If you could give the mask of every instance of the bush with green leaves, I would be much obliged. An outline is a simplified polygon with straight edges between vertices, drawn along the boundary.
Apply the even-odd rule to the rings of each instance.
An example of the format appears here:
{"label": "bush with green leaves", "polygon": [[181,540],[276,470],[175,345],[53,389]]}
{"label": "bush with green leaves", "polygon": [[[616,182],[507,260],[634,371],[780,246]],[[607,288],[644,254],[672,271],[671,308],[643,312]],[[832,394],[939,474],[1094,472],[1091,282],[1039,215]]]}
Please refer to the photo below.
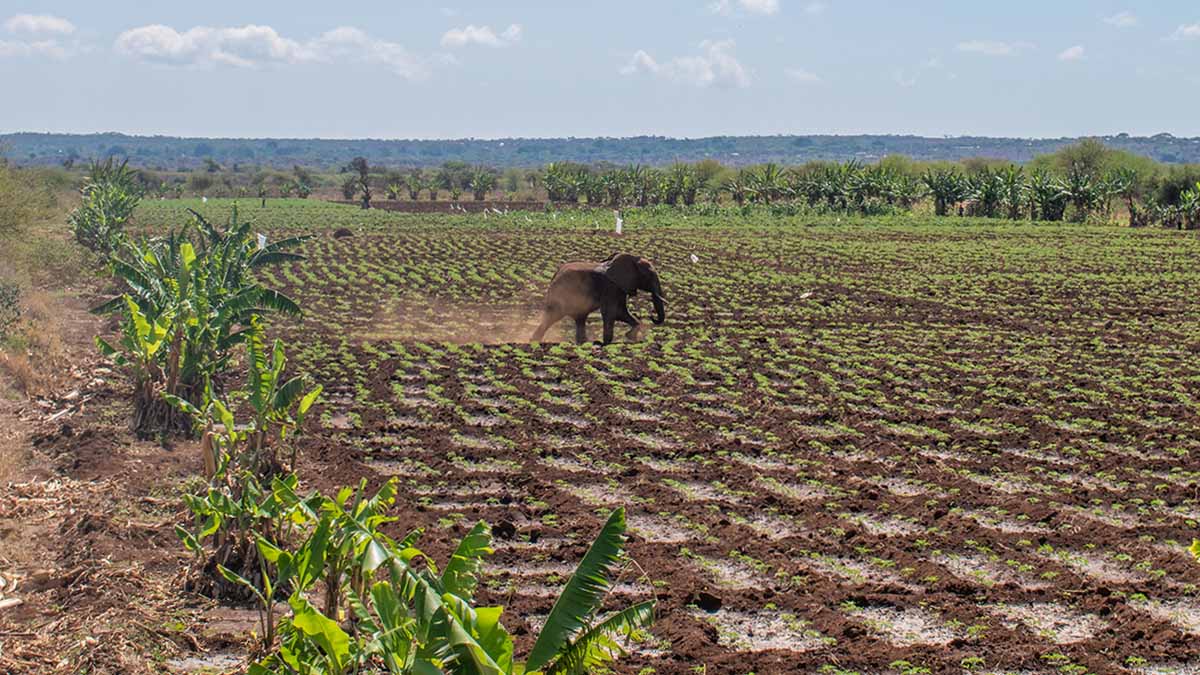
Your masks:
{"label": "bush with green leaves", "polygon": [[[514,641],[501,622],[503,607],[475,607],[474,593],[485,556],[492,553],[490,527],[478,522],[458,545],[443,570],[416,547],[419,531],[397,543],[374,529],[345,519],[363,504],[380,505],[394,498],[395,478],[378,495],[364,500],[360,486],[351,507],[346,493],[318,509],[322,515],[305,542],[293,553],[263,544],[263,557],[273,569],[271,585],[290,584],[293,590],[289,600],[292,615],[279,626],[280,650],[250,668],[251,675],[337,675],[366,672],[394,673],[580,674],[595,672],[623,654],[622,640],[638,639],[654,620],[654,602],[647,600],[603,616],[599,614],[624,559],[625,510],[615,509],[558,597],[524,664],[514,660]],[[336,620],[338,607],[316,608],[303,593],[323,576],[318,569],[340,559],[352,563],[341,579],[350,612],[349,630]],[[329,544],[340,537],[358,543],[349,557]],[[325,544],[325,554],[318,553],[314,542]]]}
{"label": "bush with green leaves", "polygon": [[90,250],[101,255],[109,255],[121,245],[125,226],[131,218],[143,194],[143,188],[137,172],[127,166],[127,160],[118,164],[111,158],[103,162],[93,162],[81,190],[82,202],[67,218],[76,241]]}
{"label": "bush with green leaves", "polygon": [[190,432],[190,420],[166,402],[163,393],[184,400],[198,400],[206,383],[217,382],[216,376],[228,367],[233,349],[253,333],[253,318],[273,310],[297,316],[300,308],[288,297],[257,282],[253,271],[266,265],[302,257],[286,250],[304,239],[291,238],[269,243],[252,231],[250,221],[239,221],[236,208],[225,228],[219,230],[194,211],[192,222],[161,237],[135,241],[124,240],[108,261],[113,275],[125,288],[125,292],[92,310],[101,314],[117,313],[121,318],[120,335],[115,345],[97,337],[99,349],[129,375],[135,387],[132,429],[142,438]]}
{"label": "bush with green leaves", "polygon": [[[244,584],[224,585],[221,580],[230,581],[227,571],[259,582],[248,587],[252,590],[263,588],[267,598],[273,596],[261,557],[262,541],[275,547],[289,541],[303,503],[289,497],[298,482],[295,476],[295,435],[303,426],[305,416],[321,394],[321,386],[309,389],[303,376],[286,376],[287,361],[281,341],[276,340],[268,351],[261,326],[255,317],[246,343],[248,372],[244,388],[231,393],[226,401],[214,396],[210,381],[205,385],[202,402],[193,403],[172,394],[162,394],[165,402],[191,419],[203,438],[201,444],[208,483],[205,489],[184,499],[193,516],[192,528],[176,527],[176,531],[186,548],[195,554],[199,573],[191,575],[194,590],[214,597],[247,600]],[[249,411],[249,421],[239,424],[235,418],[235,410]],[[282,463],[287,456],[291,464],[285,475]]]}

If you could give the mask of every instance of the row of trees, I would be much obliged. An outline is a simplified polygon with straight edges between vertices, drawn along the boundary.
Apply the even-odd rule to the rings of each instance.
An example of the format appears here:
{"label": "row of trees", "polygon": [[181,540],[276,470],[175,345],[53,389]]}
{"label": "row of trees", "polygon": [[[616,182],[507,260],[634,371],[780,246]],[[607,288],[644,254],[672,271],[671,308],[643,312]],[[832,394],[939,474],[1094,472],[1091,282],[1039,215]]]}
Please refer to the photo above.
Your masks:
{"label": "row of trees", "polygon": [[357,157],[345,168],[348,173],[342,183],[342,195],[347,200],[361,199],[363,208],[369,208],[373,193],[372,187],[382,185],[388,199],[396,200],[404,196],[414,201],[420,199],[422,194],[427,194],[430,201],[437,201],[442,192],[448,192],[453,201],[458,201],[465,192],[470,192],[475,201],[482,201],[499,185],[499,173],[493,168],[482,166],[467,166],[460,163],[448,163],[438,170],[413,169],[406,173],[390,171],[381,176],[372,173],[370,165],[365,158]]}
{"label": "row of trees", "polygon": [[1095,215],[1111,216],[1117,211],[1127,212],[1132,225],[1160,223],[1188,228],[1197,219],[1188,196],[1200,178],[1200,167],[1164,165],[1088,141],[1021,165],[983,159],[930,163],[891,156],[875,164],[815,162],[789,168],[775,163],[734,170],[711,160],[665,167],[592,165],[556,161],[540,169],[509,169],[502,172],[487,166],[448,161],[437,169],[394,170],[370,165],[366,157],[355,158],[338,176],[318,175],[296,166],[291,174],[266,169],[250,175],[248,183],[234,184],[237,177],[216,172],[193,173],[185,179],[165,180],[142,170],[132,172],[144,194],[182,196],[185,190],[198,195],[308,197],[318,185],[333,190],[340,184],[343,199],[358,200],[365,209],[377,198],[418,200],[461,199],[467,193],[474,199],[549,200],[558,204],[585,204],[618,208],[632,206],[714,204],[785,204],[820,211],[871,214],[889,213],[925,205],[938,215],[962,215],[1050,220],[1084,220]]}
{"label": "row of trees", "polygon": [[726,174],[702,165],[676,164],[664,170],[638,166],[598,171],[577,165],[550,164],[544,172],[544,185],[551,202],[611,206],[692,205],[701,200],[713,203],[757,204],[800,203],[812,209],[869,215],[910,209],[929,201],[936,216],[952,215],[1054,221],[1069,219],[1081,222],[1097,214],[1111,217],[1118,203],[1126,209],[1131,226],[1158,224],[1191,228],[1200,226],[1200,186],[1193,182],[1151,181],[1136,168],[1120,165],[1109,168],[1080,159],[1071,162],[1061,171],[1049,166],[990,165],[986,163],[965,166],[945,164],[927,167],[920,173],[896,164],[817,163],[787,168],[771,163]]}

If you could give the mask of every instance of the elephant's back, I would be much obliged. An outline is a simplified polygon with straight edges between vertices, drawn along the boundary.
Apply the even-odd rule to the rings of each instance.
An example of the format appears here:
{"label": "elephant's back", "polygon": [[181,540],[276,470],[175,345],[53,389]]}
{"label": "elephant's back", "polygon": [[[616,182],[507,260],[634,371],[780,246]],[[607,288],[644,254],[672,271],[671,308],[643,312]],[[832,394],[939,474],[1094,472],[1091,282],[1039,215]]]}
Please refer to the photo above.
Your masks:
{"label": "elephant's back", "polygon": [[547,308],[571,316],[584,315],[597,307],[595,281],[597,262],[572,262],[563,264],[559,267],[550,283],[546,299]]}

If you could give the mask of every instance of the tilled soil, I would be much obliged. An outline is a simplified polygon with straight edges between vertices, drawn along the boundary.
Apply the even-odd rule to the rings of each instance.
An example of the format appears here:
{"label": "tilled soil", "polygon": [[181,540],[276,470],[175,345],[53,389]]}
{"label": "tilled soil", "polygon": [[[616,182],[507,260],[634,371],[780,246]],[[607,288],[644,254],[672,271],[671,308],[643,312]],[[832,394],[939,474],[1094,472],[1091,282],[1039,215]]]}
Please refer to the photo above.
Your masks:
{"label": "tilled soil", "polygon": [[[402,483],[399,529],[427,528],[424,546],[441,556],[479,518],[494,525],[498,540],[482,601],[504,603],[521,651],[610,508],[627,506],[634,561],[611,602],[658,599],[654,636],[618,667],[623,672],[819,672],[879,672],[929,667],[933,672],[1126,672],[1200,664],[1200,566],[1185,552],[1200,515],[1197,481],[1198,309],[1192,293],[1197,238],[1178,234],[1097,228],[996,227],[640,231],[619,243],[656,261],[669,299],[668,322],[638,344],[537,346],[489,339],[468,308],[536,316],[540,288],[559,261],[606,257],[613,241],[575,232],[392,232],[310,242],[310,256],[276,278],[314,312],[279,331],[301,347],[300,365],[326,384],[326,398],[306,437],[309,482],[325,488],[396,476]],[[485,277],[490,268],[511,281],[506,287]],[[427,326],[441,342],[421,340]]]}

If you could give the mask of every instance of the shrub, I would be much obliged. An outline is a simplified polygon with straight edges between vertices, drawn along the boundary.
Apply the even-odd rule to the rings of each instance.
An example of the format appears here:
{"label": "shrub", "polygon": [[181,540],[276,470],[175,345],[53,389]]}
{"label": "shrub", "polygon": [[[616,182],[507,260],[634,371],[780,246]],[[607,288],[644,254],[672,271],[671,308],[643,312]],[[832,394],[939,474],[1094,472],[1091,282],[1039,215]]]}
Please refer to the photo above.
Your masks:
{"label": "shrub", "polygon": [[81,190],[82,204],[69,215],[68,220],[76,240],[94,253],[108,255],[119,246],[124,230],[142,196],[142,188],[136,172],[128,168],[126,162],[117,164],[110,158],[103,163],[93,162],[90,167],[88,176]]}
{"label": "shrub", "polygon": [[0,279],[0,342],[4,341],[10,336],[11,332],[21,317],[22,312],[20,302],[21,293],[19,285]]}
{"label": "shrub", "polygon": [[38,188],[29,173],[9,167],[0,162],[0,238],[11,236],[19,232],[32,222],[45,215],[49,201],[46,192]]}

